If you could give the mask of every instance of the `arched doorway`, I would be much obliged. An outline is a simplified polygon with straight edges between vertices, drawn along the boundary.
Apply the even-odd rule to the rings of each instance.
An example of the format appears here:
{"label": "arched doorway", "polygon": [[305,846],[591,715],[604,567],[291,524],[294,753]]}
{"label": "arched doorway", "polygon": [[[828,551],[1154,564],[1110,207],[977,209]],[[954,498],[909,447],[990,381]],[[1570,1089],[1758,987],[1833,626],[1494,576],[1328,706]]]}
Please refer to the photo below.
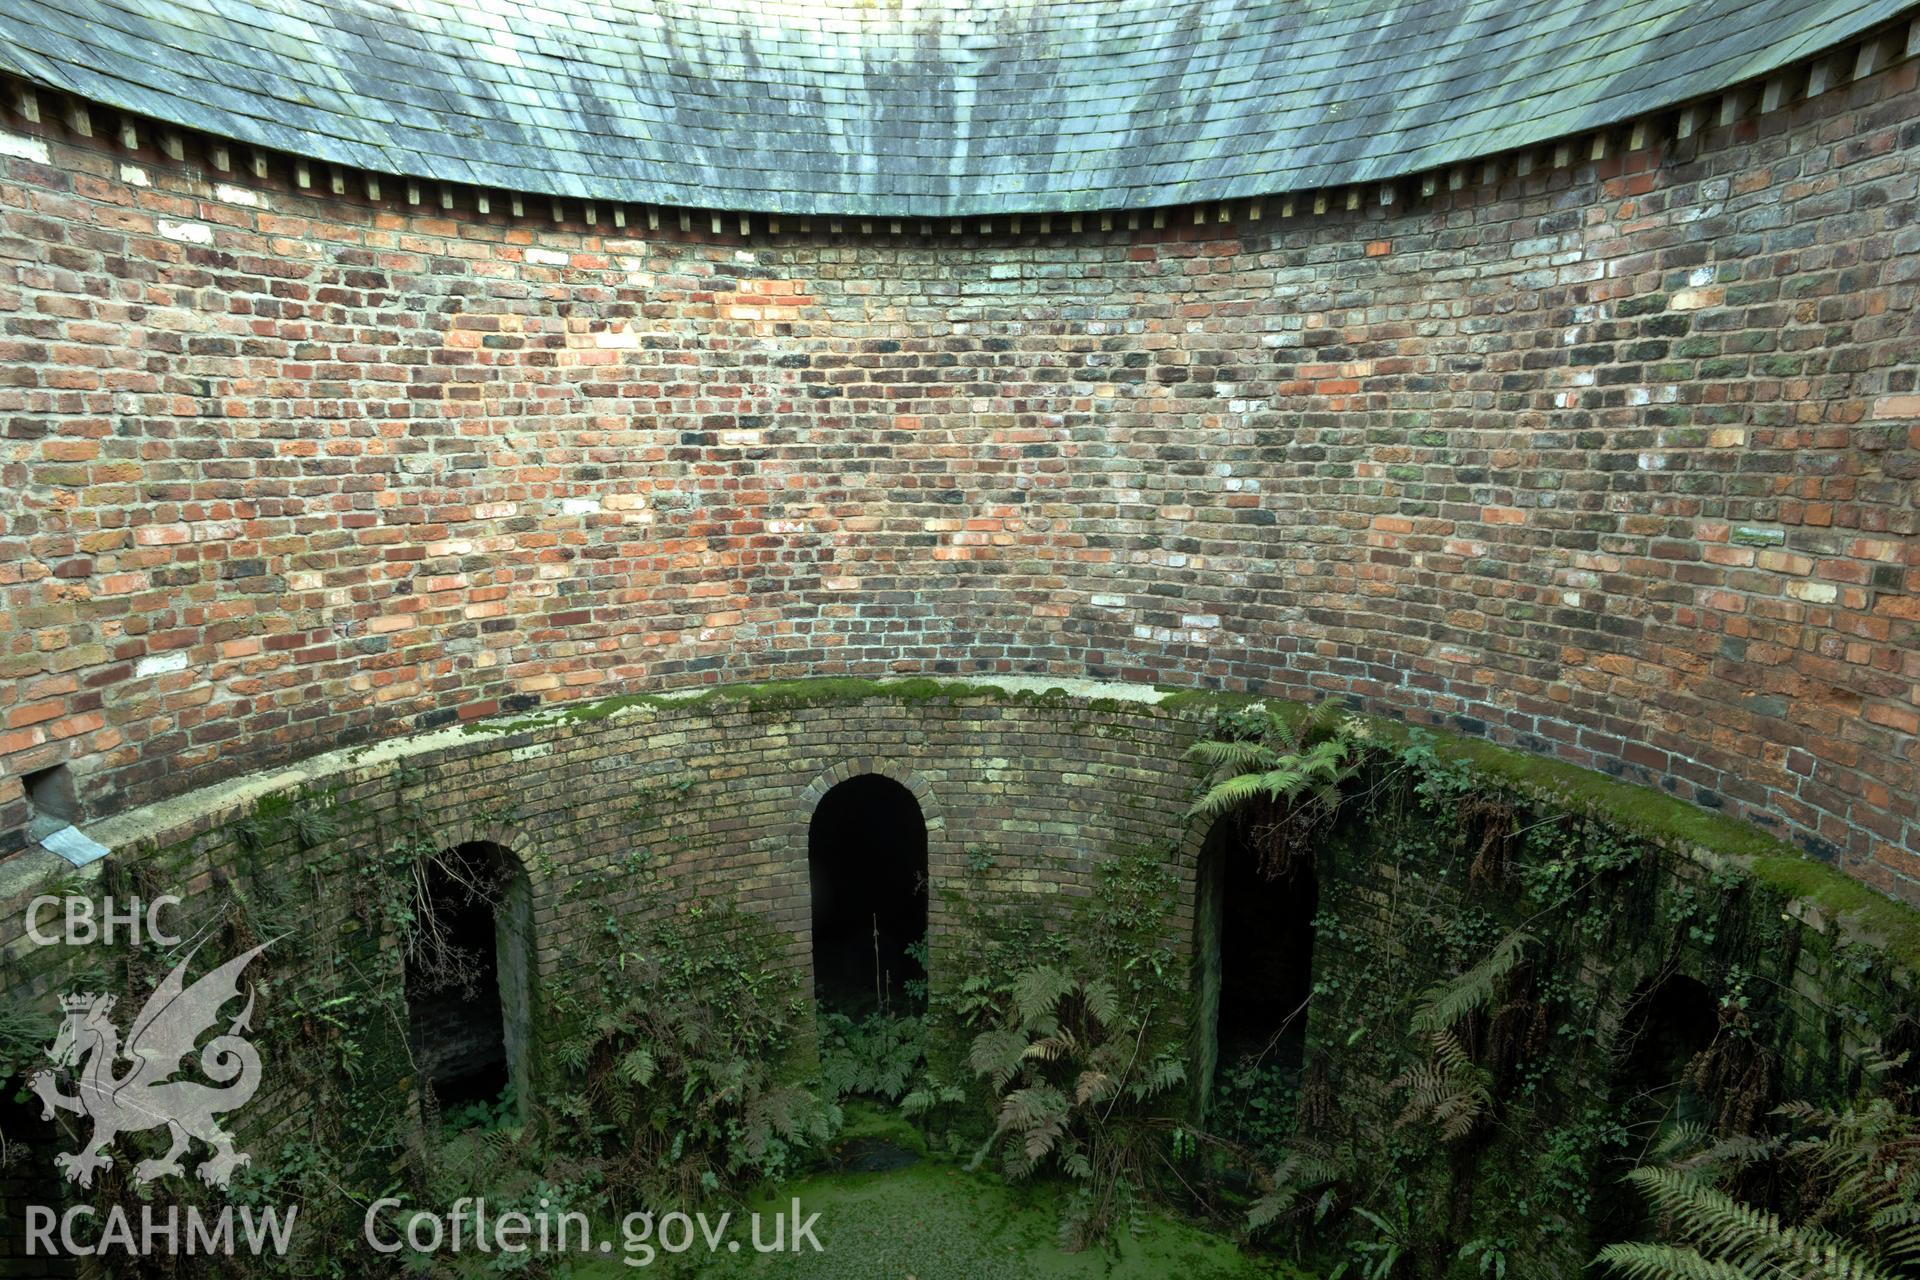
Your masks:
{"label": "arched doorway", "polygon": [[1594,1249],[1610,1243],[1647,1238],[1655,1218],[1642,1196],[1622,1182],[1626,1171],[1651,1159],[1664,1137],[1680,1125],[1712,1126],[1714,1101],[1703,1094],[1694,1080],[1694,1066],[1714,1042],[1720,1028],[1719,1003],[1703,983],[1685,974],[1669,973],[1640,984],[1627,1005],[1613,1049],[1609,1101],[1625,1129],[1624,1147],[1598,1163],[1591,1218]]}
{"label": "arched doorway", "polygon": [[1714,1041],[1719,1029],[1719,1004],[1701,981],[1682,974],[1671,974],[1637,991],[1626,1012],[1615,1051],[1614,1099],[1634,1131],[1633,1145],[1652,1144],[1661,1132],[1677,1124],[1710,1124],[1711,1108],[1692,1082],[1690,1067]]}
{"label": "arched doorway", "polygon": [[914,1012],[926,974],[918,957],[927,935],[927,829],[918,801],[904,785],[878,774],[864,774],[838,783],[821,798],[812,816],[808,834],[815,996],[820,1005],[850,1014]]}
{"label": "arched doorway", "polygon": [[1303,857],[1269,879],[1240,822],[1231,816],[1215,821],[1199,856],[1195,922],[1196,1004],[1193,1074],[1196,1100],[1203,1115],[1222,1071],[1257,1071],[1281,1077],[1290,1088],[1297,1085],[1305,1053],[1318,892],[1312,860]]}
{"label": "arched doorway", "polygon": [[531,1056],[531,982],[534,948],[530,887],[524,871],[511,851],[492,843],[463,844],[424,863],[416,883],[416,926],[407,952],[405,972],[410,1044],[422,1086],[443,1110],[499,1100],[511,1084],[521,1108],[525,1108]]}
{"label": "arched doorway", "polygon": [[[0,1224],[0,1277],[31,1277],[35,1280],[50,1280],[78,1275],[75,1259],[46,1253],[45,1248],[36,1248],[33,1256],[27,1255],[27,1231],[42,1231],[68,1209],[67,1184],[56,1168],[56,1155],[63,1151],[80,1149],[85,1132],[63,1134],[52,1122],[44,1118],[39,1100],[14,1101],[12,1089],[0,1093]],[[55,1225],[51,1239],[57,1244],[60,1238]],[[37,1241],[43,1245],[48,1237],[42,1234]]]}

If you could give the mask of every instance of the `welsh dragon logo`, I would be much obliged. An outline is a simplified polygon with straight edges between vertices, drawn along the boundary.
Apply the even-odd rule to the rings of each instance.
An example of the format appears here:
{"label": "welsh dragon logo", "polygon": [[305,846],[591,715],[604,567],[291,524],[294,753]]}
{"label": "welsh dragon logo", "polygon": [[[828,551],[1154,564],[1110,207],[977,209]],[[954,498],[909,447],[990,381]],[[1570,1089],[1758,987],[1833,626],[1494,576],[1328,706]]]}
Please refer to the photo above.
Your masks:
{"label": "welsh dragon logo", "polygon": [[84,993],[62,997],[64,1021],[48,1054],[58,1069],[72,1071],[77,1088],[73,1094],[61,1093],[55,1070],[37,1071],[28,1084],[43,1102],[45,1119],[62,1110],[93,1120],[92,1138],[77,1152],[58,1154],[56,1164],[68,1179],[90,1188],[94,1174],[113,1162],[106,1150],[118,1134],[167,1127],[172,1145],[162,1157],[140,1161],[133,1173],[137,1185],[185,1172],[181,1160],[195,1138],[213,1150],[197,1167],[198,1178],[211,1186],[226,1188],[234,1170],[250,1162],[248,1154],[234,1151],[233,1138],[217,1124],[214,1116],[243,1107],[256,1093],[260,1076],[259,1053],[241,1034],[248,1030],[255,996],[249,985],[246,1004],[224,1032],[210,1040],[199,1053],[199,1068],[214,1085],[172,1080],[203,1033],[216,1026],[220,1009],[239,995],[238,978],[248,963],[265,949],[264,943],[187,985],[185,978],[192,952],[176,966],[145,1003],[122,1045],[112,1015],[114,997]]}

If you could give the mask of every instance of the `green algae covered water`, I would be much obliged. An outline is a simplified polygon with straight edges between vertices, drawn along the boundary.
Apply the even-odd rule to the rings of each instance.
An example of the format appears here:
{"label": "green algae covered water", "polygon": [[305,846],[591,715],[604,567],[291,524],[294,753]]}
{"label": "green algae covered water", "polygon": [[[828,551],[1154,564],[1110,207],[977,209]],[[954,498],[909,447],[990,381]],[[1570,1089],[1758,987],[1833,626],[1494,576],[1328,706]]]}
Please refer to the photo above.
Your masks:
{"label": "green algae covered water", "polygon": [[822,1249],[761,1255],[751,1249],[743,1211],[730,1235],[743,1243],[738,1251],[709,1253],[696,1235],[693,1250],[640,1268],[616,1259],[591,1261],[572,1270],[582,1280],[610,1280],[613,1276],[788,1277],[792,1280],[1279,1280],[1320,1280],[1275,1259],[1242,1252],[1232,1240],[1158,1211],[1148,1211],[1138,1236],[1121,1230],[1111,1247],[1069,1253],[1058,1247],[1057,1230],[1066,1189],[1055,1180],[1011,1185],[990,1171],[970,1172],[958,1161],[923,1155],[916,1134],[900,1122],[874,1116],[853,1125],[838,1148],[849,1167],[826,1170],[770,1190],[745,1207],[768,1220],[800,1203],[803,1216],[819,1214],[813,1231]]}
{"label": "green algae covered water", "polygon": [[[667,1274],[724,1277],[792,1277],[796,1280],[1124,1280],[1255,1280],[1316,1280],[1313,1276],[1241,1252],[1232,1241],[1158,1213],[1150,1213],[1138,1238],[1121,1231],[1112,1249],[1067,1253],[1055,1241],[1062,1190],[1055,1184],[1011,1188],[992,1175],[972,1174],[953,1164],[931,1160],[886,1172],[821,1174],[789,1185],[754,1206],[767,1215],[786,1210],[796,1197],[807,1214],[820,1214],[816,1229],[823,1251],[765,1256],[748,1252],[676,1259]],[[635,1274],[617,1265],[591,1275]]]}

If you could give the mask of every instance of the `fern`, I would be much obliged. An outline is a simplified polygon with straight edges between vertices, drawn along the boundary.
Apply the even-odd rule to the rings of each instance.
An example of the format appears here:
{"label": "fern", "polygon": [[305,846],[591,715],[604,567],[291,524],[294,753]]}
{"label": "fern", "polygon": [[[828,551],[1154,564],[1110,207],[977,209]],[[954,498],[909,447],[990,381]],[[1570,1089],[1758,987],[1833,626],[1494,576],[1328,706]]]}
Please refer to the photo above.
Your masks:
{"label": "fern", "polygon": [[[1264,747],[1250,753],[1220,753],[1218,767],[1231,771],[1196,801],[1189,812],[1195,817],[1214,817],[1237,808],[1256,797],[1276,803],[1329,799],[1331,791],[1353,774],[1356,766],[1348,762],[1348,743],[1332,739],[1292,755],[1282,755]],[[1202,743],[1201,749],[1222,744]],[[1202,760],[1213,753],[1200,752]]]}
{"label": "fern", "polygon": [[[1628,1178],[1665,1222],[1670,1241],[1609,1245],[1596,1259],[1627,1280],[1695,1280],[1699,1277],[1779,1277],[1785,1280],[1892,1280],[1913,1274],[1920,1257],[1920,1123],[1884,1099],[1871,1099],[1837,1112],[1799,1103],[1778,1108],[1774,1114],[1801,1131],[1793,1140],[1772,1136],[1725,1139],[1690,1154],[1669,1150],[1667,1164],[1635,1169]],[[1724,1185],[1746,1170],[1764,1166],[1770,1171],[1765,1185],[1797,1187],[1792,1215],[1739,1199]]]}
{"label": "fern", "polygon": [[855,1093],[891,1102],[901,1099],[925,1058],[926,1020],[920,1016],[897,1017],[876,1013],[858,1021],[838,1013],[823,1014],[819,1020],[821,1079],[825,1092],[837,1101]]}
{"label": "fern", "polygon": [[652,922],[643,936],[629,937],[610,923],[618,949],[604,961],[599,983],[555,1003],[559,1026],[551,1057],[564,1074],[546,1113],[554,1146],[581,1159],[606,1186],[685,1206],[762,1177],[780,1177],[793,1167],[797,1152],[823,1145],[841,1121],[837,1103],[778,1080],[780,1053],[797,1039],[790,1015],[797,1006],[779,980],[769,978],[759,954],[740,949],[758,925],[716,912],[694,929],[678,918]]}
{"label": "fern", "polygon": [[1333,1187],[1350,1173],[1348,1162],[1334,1158],[1324,1147],[1304,1138],[1263,1180],[1264,1188],[1247,1210],[1246,1224],[1250,1234],[1259,1235],[1284,1219],[1303,1216],[1310,1210],[1316,1220],[1324,1216],[1331,1206]]}
{"label": "fern", "polygon": [[[1174,1045],[1150,1047],[1151,1010],[1129,1006],[1113,983],[1102,979],[1081,980],[1057,968],[1037,965],[1018,974],[1001,1000],[997,1022],[975,1036],[968,1053],[969,1067],[989,1081],[999,1099],[993,1132],[974,1157],[974,1167],[996,1152],[1005,1177],[1020,1181],[1050,1166],[1079,1184],[1063,1211],[1062,1240],[1074,1249],[1104,1237],[1116,1223],[1128,1218],[1141,1197],[1149,1141],[1144,1106],[1184,1081],[1186,1069]],[[915,1099],[916,1110],[933,1104],[931,1098]]]}
{"label": "fern", "polygon": [[1096,978],[1084,983],[1081,989],[1088,1013],[1094,1020],[1103,1025],[1111,1025],[1119,1018],[1121,1011],[1119,994],[1112,984],[1104,979]]}
{"label": "fern", "polygon": [[1001,1027],[987,1030],[976,1036],[969,1048],[968,1065],[976,1074],[988,1077],[996,1092],[1003,1090],[1019,1071],[1024,1060],[1028,1042],[1017,1027]]}
{"label": "fern", "polygon": [[1754,1273],[1731,1263],[1709,1259],[1692,1249],[1641,1242],[1631,1242],[1606,1246],[1599,1254],[1596,1260],[1612,1268],[1614,1274],[1628,1280],[1752,1280]]}
{"label": "fern", "polygon": [[1013,1010],[1023,1030],[1037,1030],[1054,1025],[1054,1014],[1059,1001],[1077,986],[1073,979],[1057,969],[1041,966],[1026,970],[1016,977],[1012,989]]}
{"label": "fern", "polygon": [[930,1074],[923,1077],[919,1083],[905,1094],[899,1104],[902,1114],[920,1125],[923,1136],[927,1137],[935,1114],[966,1099],[966,1090]]}
{"label": "fern", "polygon": [[1410,1097],[1399,1119],[1402,1125],[1423,1121],[1435,1123],[1447,1141],[1456,1141],[1469,1135],[1492,1107],[1491,1080],[1486,1072],[1473,1063],[1464,1046],[1450,1030],[1429,1031],[1430,1061],[1414,1068],[1394,1082],[1395,1087],[1408,1089]]}
{"label": "fern", "polygon": [[1486,1008],[1492,1001],[1498,982],[1516,968],[1534,939],[1525,931],[1517,931],[1504,936],[1487,957],[1462,974],[1429,988],[1413,1018],[1413,1029],[1430,1033],[1451,1028],[1469,1014]]}
{"label": "fern", "polygon": [[1429,987],[1412,1019],[1412,1029],[1426,1036],[1429,1058],[1394,1081],[1393,1086],[1408,1090],[1408,1100],[1399,1118],[1399,1124],[1430,1123],[1436,1125],[1445,1141],[1458,1141],[1473,1133],[1494,1106],[1492,1075],[1478,1064],[1454,1028],[1470,1015],[1490,1007],[1502,980],[1517,968],[1533,938],[1524,931],[1515,931],[1502,938],[1489,955],[1460,975]]}
{"label": "fern", "polygon": [[1195,743],[1187,752],[1188,757],[1198,760],[1212,768],[1236,774],[1255,774],[1274,768],[1282,756],[1264,741],[1252,739],[1228,739],[1224,740],[1205,740]]}
{"label": "fern", "polygon": [[643,1088],[651,1083],[656,1073],[656,1061],[652,1053],[643,1045],[629,1050],[619,1058],[616,1068],[617,1074],[623,1082]]}
{"label": "fern", "polygon": [[1285,714],[1259,711],[1251,729],[1243,720],[1222,723],[1222,735],[1193,744],[1186,755],[1207,767],[1208,786],[1190,808],[1190,818],[1211,819],[1234,813],[1251,832],[1265,874],[1271,877],[1284,873],[1309,846],[1313,834],[1339,810],[1344,786],[1359,768],[1364,728],[1346,718],[1343,704],[1330,700],[1306,711],[1295,725]]}
{"label": "fern", "polygon": [[1741,1201],[1689,1175],[1671,1169],[1643,1168],[1634,1170],[1628,1178],[1673,1225],[1676,1233],[1711,1257],[1745,1268],[1748,1274],[1810,1274],[1828,1280],[1891,1280],[1891,1275],[1824,1231],[1786,1226],[1776,1213]]}

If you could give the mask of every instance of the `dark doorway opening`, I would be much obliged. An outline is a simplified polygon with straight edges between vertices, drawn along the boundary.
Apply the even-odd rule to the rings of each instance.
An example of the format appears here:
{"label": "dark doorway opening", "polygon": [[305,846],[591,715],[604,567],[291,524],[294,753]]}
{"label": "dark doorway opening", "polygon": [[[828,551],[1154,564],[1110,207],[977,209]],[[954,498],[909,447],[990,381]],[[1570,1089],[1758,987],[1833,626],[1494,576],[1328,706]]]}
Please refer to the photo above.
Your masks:
{"label": "dark doorway opening", "polygon": [[816,999],[824,1007],[853,1016],[877,1012],[914,1013],[924,998],[925,971],[919,958],[927,933],[927,831],[918,803],[908,788],[884,776],[867,774],[839,783],[822,798],[811,819],[808,844]]}
{"label": "dark doorway opening", "polygon": [[1298,1085],[1307,1042],[1308,1007],[1313,984],[1314,921],[1318,904],[1317,880],[1310,858],[1299,858],[1272,879],[1265,875],[1239,821],[1228,817],[1215,823],[1201,851],[1197,892],[1197,1017],[1195,1047],[1197,1095],[1204,1103],[1221,1071],[1255,1072],[1278,1077],[1289,1089]]}
{"label": "dark doorway opening", "polygon": [[48,1255],[40,1249],[31,1258],[25,1253],[29,1206],[44,1207],[57,1217],[66,1210],[65,1183],[54,1164],[57,1153],[79,1149],[85,1136],[65,1137],[52,1121],[44,1119],[38,1097],[16,1102],[11,1088],[0,1094],[0,1224],[0,1276],[50,1280],[78,1275],[78,1266],[72,1258]]}
{"label": "dark doorway opening", "polygon": [[1682,1124],[1712,1127],[1713,1104],[1694,1083],[1692,1067],[1713,1044],[1719,1029],[1719,1004],[1702,982],[1684,975],[1672,974],[1642,985],[1629,1002],[1615,1046],[1610,1100],[1627,1129],[1626,1146],[1615,1161],[1602,1166],[1594,1198],[1594,1246],[1648,1237],[1655,1224],[1644,1198],[1622,1182],[1626,1171],[1651,1160],[1663,1137]]}
{"label": "dark doorway opening", "polygon": [[1634,1129],[1634,1147],[1652,1143],[1661,1133],[1676,1124],[1710,1124],[1713,1119],[1710,1104],[1693,1085],[1689,1068],[1714,1041],[1719,1025],[1719,1004],[1700,981],[1684,975],[1671,975],[1638,993],[1626,1013],[1616,1054],[1615,1097]]}
{"label": "dark doorway opening", "polygon": [[423,1084],[443,1112],[503,1098],[512,1084],[524,1107],[531,1032],[530,977],[533,949],[529,885],[511,852],[490,844],[465,844],[425,863],[416,882],[416,930],[407,954],[405,975],[411,1048]]}

